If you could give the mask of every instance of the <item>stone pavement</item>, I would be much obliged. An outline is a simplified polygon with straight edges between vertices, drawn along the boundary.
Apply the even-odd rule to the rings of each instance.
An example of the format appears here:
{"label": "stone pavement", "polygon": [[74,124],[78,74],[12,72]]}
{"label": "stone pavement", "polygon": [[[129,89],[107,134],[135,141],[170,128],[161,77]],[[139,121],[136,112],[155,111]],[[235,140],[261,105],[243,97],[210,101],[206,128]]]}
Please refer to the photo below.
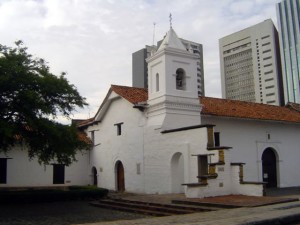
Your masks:
{"label": "stone pavement", "polygon": [[[261,224],[265,225],[284,224],[289,224],[300,221],[300,201],[293,202],[283,203],[256,207],[246,207],[231,209],[224,209],[216,211],[196,213],[183,215],[149,218],[133,220],[123,220],[108,222],[93,223],[87,225],[151,225],[160,225],[183,224],[190,224],[194,225],[198,224],[205,225],[214,225],[218,224],[227,225],[239,225],[243,224],[248,225],[253,224],[257,225]],[[272,196],[288,198],[296,198],[300,199],[300,188],[290,188],[288,189],[278,189],[272,190],[267,194]],[[168,203],[175,197],[171,195],[163,197],[165,198],[152,196],[148,196],[152,202],[158,201]],[[146,196],[142,197],[138,195],[129,195],[124,198],[131,199],[142,200],[140,199],[148,200]],[[176,199],[180,198],[184,200],[184,196],[177,195]],[[225,199],[220,198],[224,201],[229,201]]]}
{"label": "stone pavement", "polygon": [[289,203],[285,203],[266,206],[256,207],[247,207],[231,209],[226,209],[215,211],[198,213],[163,217],[148,218],[144,219],[130,220],[123,220],[108,222],[93,223],[88,225],[157,225],[185,224],[198,225],[215,225],[220,224],[224,225],[253,224],[257,225],[262,224],[266,225],[283,224],[288,224],[292,222],[300,221],[300,202],[293,202]]}

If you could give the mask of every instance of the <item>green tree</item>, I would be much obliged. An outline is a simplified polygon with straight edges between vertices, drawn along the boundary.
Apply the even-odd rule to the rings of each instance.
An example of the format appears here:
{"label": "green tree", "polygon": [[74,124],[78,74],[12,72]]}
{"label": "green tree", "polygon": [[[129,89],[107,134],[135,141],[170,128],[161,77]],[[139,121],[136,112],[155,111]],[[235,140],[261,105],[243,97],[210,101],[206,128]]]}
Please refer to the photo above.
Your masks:
{"label": "green tree", "polygon": [[28,151],[28,155],[30,159],[37,157],[40,163],[48,164],[53,159],[60,163],[68,165],[75,160],[75,155],[77,150],[85,150],[89,149],[90,145],[84,135],[80,134],[74,125],[64,125],[55,121],[58,115],[62,115],[68,118],[77,107],[82,108],[87,104],[84,98],[80,96],[75,86],[69,83],[65,76],[65,72],[58,76],[53,75],[49,70],[49,68],[44,60],[39,58],[35,58],[31,55],[27,53],[27,48],[23,46],[22,41],[17,41],[14,48],[5,46],[0,44],[0,151],[7,152],[17,145],[24,145]]}

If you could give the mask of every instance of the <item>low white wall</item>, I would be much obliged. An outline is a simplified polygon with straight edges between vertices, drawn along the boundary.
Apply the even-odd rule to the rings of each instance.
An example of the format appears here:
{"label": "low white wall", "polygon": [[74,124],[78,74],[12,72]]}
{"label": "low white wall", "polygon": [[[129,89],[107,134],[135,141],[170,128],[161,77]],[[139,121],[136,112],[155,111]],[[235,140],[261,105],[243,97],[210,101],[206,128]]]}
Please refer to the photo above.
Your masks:
{"label": "low white wall", "polygon": [[6,154],[0,153],[0,158],[9,158],[7,161],[7,184],[0,184],[0,187],[31,187],[54,186],[81,185],[88,185],[87,167],[88,163],[87,154],[83,154],[79,153],[76,156],[77,162],[75,162],[68,167],[65,167],[65,184],[53,184],[53,165],[43,165],[39,164],[37,159],[29,160],[28,155],[26,149],[22,149],[21,147],[17,147]]}
{"label": "low white wall", "polygon": [[[216,165],[216,173],[219,175],[215,178],[212,178],[207,180],[207,185],[205,186],[188,186],[186,192],[186,196],[189,198],[200,198],[218,196],[227,195],[232,194],[231,169],[230,171],[230,150],[224,150],[224,156],[225,164],[223,165]],[[214,154],[214,156],[212,156],[211,163],[215,163],[219,161],[218,150],[208,152]]]}
{"label": "low white wall", "polygon": [[235,166],[231,166],[231,171],[232,177],[231,175],[232,187],[232,194],[236,194],[252,196],[263,196],[264,192],[264,185],[259,183],[253,182],[240,182],[239,171],[239,166],[237,165],[233,165]]}

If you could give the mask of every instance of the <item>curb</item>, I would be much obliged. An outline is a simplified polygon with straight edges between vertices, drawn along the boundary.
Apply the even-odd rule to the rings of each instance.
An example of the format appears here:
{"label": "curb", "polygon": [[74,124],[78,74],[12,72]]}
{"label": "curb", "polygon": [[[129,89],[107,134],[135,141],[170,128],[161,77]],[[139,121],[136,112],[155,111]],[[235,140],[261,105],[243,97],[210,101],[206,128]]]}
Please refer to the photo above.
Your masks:
{"label": "curb", "polygon": [[287,225],[292,223],[299,222],[300,220],[300,213],[291,215],[276,217],[268,219],[265,219],[257,221],[249,222],[238,224],[239,225]]}

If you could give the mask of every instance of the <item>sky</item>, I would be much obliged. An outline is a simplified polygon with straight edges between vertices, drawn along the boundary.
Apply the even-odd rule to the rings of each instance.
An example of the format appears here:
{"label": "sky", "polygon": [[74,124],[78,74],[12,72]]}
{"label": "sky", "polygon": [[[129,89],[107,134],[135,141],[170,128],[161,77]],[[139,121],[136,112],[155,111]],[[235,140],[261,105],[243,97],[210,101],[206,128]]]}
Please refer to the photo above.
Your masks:
{"label": "sky", "polygon": [[[153,44],[154,22],[155,24],[155,43],[163,38],[170,27],[169,14],[172,13],[172,27],[180,38],[203,44],[205,91],[206,96],[215,97],[221,97],[220,69],[218,39],[261,22],[267,19],[272,19],[277,28],[276,11],[276,4],[280,0],[0,0],[0,45],[14,46],[15,41],[22,40],[28,48],[28,52],[37,57],[45,59],[50,67],[52,73],[58,75],[62,72],[67,72],[66,77],[70,83],[75,85],[81,95],[85,97],[90,106],[80,109],[73,113],[72,118],[81,119],[86,119],[94,116],[112,84],[130,86],[132,85],[132,53],[145,47]],[[68,123],[65,118],[59,118],[59,122]]]}

